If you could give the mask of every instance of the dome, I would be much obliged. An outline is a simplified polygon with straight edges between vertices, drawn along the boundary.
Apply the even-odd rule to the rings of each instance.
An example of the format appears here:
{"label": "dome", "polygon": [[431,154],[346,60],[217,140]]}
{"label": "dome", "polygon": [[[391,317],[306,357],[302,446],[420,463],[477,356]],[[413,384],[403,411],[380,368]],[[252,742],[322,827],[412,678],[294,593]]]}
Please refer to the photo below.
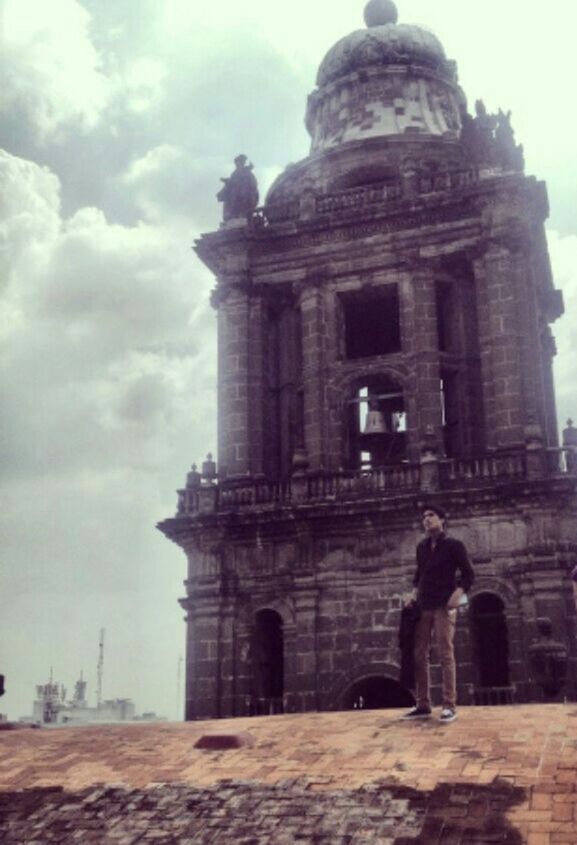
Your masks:
{"label": "dome", "polygon": [[340,40],[330,49],[320,65],[317,77],[317,86],[323,86],[349,73],[372,66],[399,64],[422,63],[435,67],[446,64],[446,56],[442,45],[437,37],[427,29],[413,25],[396,23],[397,15],[396,8],[392,0],[370,0],[365,11],[366,29],[356,30]]}

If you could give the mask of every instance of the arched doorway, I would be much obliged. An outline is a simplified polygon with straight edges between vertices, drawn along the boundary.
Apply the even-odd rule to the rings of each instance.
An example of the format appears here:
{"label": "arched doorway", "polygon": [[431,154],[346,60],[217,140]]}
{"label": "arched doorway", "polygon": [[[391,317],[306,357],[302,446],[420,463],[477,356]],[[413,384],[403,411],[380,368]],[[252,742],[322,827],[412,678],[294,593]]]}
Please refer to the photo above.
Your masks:
{"label": "arched doorway", "polygon": [[[508,634],[504,603],[498,595],[487,592],[476,595],[471,602],[471,628],[474,656],[478,679],[476,697],[480,703],[506,703],[508,696],[506,692],[510,687],[509,650]],[[495,692],[498,690],[503,691],[500,695]],[[496,691],[491,695],[490,690]]]}
{"label": "arched doorway", "polygon": [[252,647],[252,654],[254,689],[252,709],[255,714],[262,715],[274,713],[279,713],[283,711],[284,678],[284,649],[283,620],[279,613],[271,609],[262,609],[255,614]]}
{"label": "arched doorway", "polygon": [[385,676],[367,676],[352,684],[346,691],[343,697],[343,708],[348,710],[353,709],[383,709],[402,708],[414,706],[415,700],[411,692],[402,686],[397,681]]}

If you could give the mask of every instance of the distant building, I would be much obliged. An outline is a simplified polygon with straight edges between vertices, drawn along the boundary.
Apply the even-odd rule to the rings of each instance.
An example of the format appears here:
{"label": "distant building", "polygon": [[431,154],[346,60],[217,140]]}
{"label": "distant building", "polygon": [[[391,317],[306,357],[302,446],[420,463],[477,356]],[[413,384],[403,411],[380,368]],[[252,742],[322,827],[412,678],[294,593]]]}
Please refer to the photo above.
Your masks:
{"label": "distant building", "polygon": [[36,686],[36,699],[33,704],[32,721],[45,725],[63,725],[139,721],[157,721],[163,719],[154,713],[147,713],[137,717],[135,706],[131,699],[121,698],[106,700],[93,707],[88,704],[86,697],[87,684],[81,676],[75,685],[75,691],[72,700],[66,701],[66,689],[51,678],[48,683]]}

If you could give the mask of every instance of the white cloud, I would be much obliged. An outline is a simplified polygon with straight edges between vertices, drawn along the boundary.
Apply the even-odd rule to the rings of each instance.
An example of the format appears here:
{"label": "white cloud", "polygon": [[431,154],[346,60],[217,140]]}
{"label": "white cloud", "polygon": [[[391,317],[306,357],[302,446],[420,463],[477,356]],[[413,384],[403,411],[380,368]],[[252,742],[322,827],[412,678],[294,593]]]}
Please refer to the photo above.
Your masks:
{"label": "white cloud", "polygon": [[145,219],[152,222],[167,221],[177,222],[197,230],[213,225],[219,213],[216,195],[220,177],[230,171],[230,164],[218,156],[194,157],[182,147],[168,144],[162,144],[151,149],[143,156],[133,160],[127,170],[120,178],[125,190],[130,193],[137,208]]}
{"label": "white cloud", "polygon": [[95,125],[110,96],[110,82],[101,71],[99,56],[92,43],[89,32],[90,16],[77,0],[52,0],[48,3],[31,0],[5,0],[3,10],[3,87],[2,110],[8,114],[17,112],[42,143],[55,134],[77,130],[86,131]]}
{"label": "white cloud", "polygon": [[58,178],[46,168],[40,167],[32,162],[25,161],[0,150],[0,182],[2,189],[0,196],[0,280],[7,282],[19,271],[25,285],[27,281],[27,274],[22,265],[44,260],[41,252],[56,236],[60,223],[60,184]]}
{"label": "white cloud", "polygon": [[143,57],[129,65],[124,76],[124,91],[118,96],[125,96],[126,108],[135,113],[143,113],[160,102],[163,94],[163,83],[167,73],[166,67],[159,61],[151,58]]}
{"label": "white cloud", "polygon": [[[9,333],[0,339],[0,391],[3,397],[0,494],[6,503],[0,515],[3,552],[11,565],[0,572],[0,592],[15,599],[2,624],[18,628],[17,610],[35,618],[35,629],[44,633],[34,658],[23,662],[18,656],[26,653],[26,641],[16,632],[0,655],[13,697],[5,702],[12,716],[28,711],[33,689],[55,659],[69,671],[73,670],[64,656],[71,632],[65,619],[81,620],[71,604],[87,607],[77,633],[86,641],[102,623],[110,627],[117,642],[127,639],[121,625],[130,617],[153,664],[166,667],[164,684],[173,684],[172,671],[183,633],[176,603],[185,563],[154,531],[155,522],[175,511],[175,488],[182,483],[188,464],[214,446],[215,318],[208,302],[208,278],[195,272],[190,247],[179,229],[142,223],[132,227],[111,225],[99,209],[83,208],[66,221],[59,216],[59,180],[43,167],[5,154],[0,157],[0,179],[10,185],[10,197],[1,206],[0,233],[12,269],[10,284],[0,295],[3,312],[16,315]],[[134,695],[140,707],[172,709],[174,698],[147,689],[145,664],[126,682],[126,670],[117,666],[115,695]],[[147,623],[161,607],[167,616],[164,636],[152,641],[154,625]],[[173,571],[157,564],[159,546],[165,562],[178,560]]]}

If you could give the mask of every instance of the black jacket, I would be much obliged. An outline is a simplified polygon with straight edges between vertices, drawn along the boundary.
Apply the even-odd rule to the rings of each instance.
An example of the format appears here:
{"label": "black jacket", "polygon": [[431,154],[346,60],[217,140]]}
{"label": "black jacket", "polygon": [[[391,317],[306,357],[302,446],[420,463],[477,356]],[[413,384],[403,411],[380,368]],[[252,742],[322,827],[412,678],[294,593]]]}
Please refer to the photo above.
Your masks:
{"label": "black jacket", "polygon": [[[417,601],[421,609],[433,609],[445,606],[457,586],[468,592],[474,580],[474,573],[464,545],[461,541],[441,534],[433,551],[431,538],[426,538],[420,542],[417,548],[417,568],[413,582],[413,586],[417,588]],[[460,572],[460,580],[457,584],[456,572]]]}

